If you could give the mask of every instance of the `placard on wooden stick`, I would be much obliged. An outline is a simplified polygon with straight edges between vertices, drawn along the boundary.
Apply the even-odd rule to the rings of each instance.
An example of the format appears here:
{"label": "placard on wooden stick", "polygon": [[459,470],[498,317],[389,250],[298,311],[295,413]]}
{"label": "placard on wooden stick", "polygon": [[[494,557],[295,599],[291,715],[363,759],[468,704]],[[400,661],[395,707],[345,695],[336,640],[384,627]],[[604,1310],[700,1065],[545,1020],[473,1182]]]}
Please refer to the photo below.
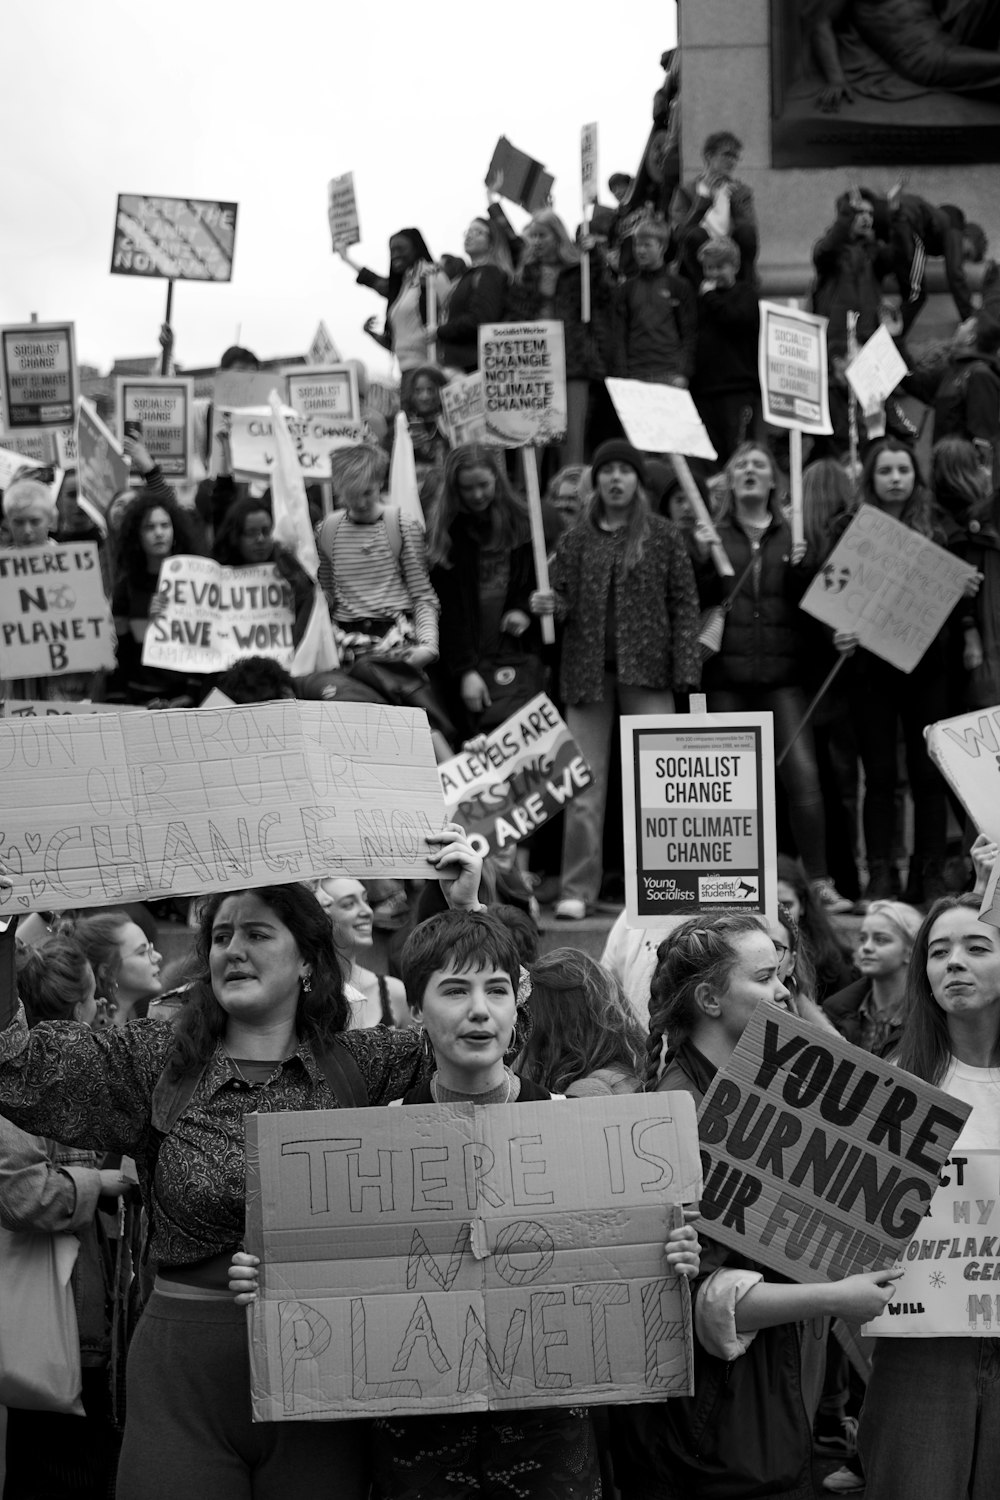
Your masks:
{"label": "placard on wooden stick", "polygon": [[674,1205],[698,1200],[700,1175],[693,1101],[688,1094],[669,1093],[484,1107],[465,1104],[247,1116],[247,1249],[261,1257],[260,1294],[251,1312],[252,1401],[255,1420],[332,1420],[389,1415],[607,1404],[690,1393],[692,1345],[687,1284],[667,1272],[664,1245]]}
{"label": "placard on wooden stick", "polygon": [[799,1283],[823,1282],[891,1266],[918,1229],[938,1183],[938,1175],[971,1110],[967,1104],[777,1007],[763,1001],[756,1009],[726,1067],[717,1074],[699,1112],[699,1133],[706,1176],[698,1230]]}

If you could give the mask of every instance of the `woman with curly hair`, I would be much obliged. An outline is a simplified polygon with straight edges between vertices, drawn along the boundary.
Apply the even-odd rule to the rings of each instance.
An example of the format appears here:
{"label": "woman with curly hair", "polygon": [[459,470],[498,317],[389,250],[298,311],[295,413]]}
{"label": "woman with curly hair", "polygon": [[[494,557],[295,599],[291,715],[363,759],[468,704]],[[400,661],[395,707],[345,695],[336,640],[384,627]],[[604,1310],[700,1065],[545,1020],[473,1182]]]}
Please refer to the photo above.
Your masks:
{"label": "woman with curly hair", "polygon": [[238,499],[228,508],[216,534],[212,550],[212,557],[222,565],[231,568],[272,564],[289,588],[293,616],[292,641],[294,646],[298,646],[307,627],[315,595],[315,586],[293,552],[274,538],[272,513],[267,501],[248,496]]}
{"label": "woman with curly hair", "polygon": [[[612,1413],[616,1475],[623,1500],[684,1496],[684,1500],[745,1500],[762,1494],[800,1500],[813,1496],[811,1394],[818,1398],[825,1360],[825,1338],[815,1331],[829,1315],[858,1322],[882,1312],[900,1272],[892,1269],[855,1274],[828,1283],[800,1285],[787,1282],[702,1234],[701,1274],[692,1284],[695,1344],[695,1395],[656,1404],[617,1408]],[[647,1091],[688,1091],[700,1105],[718,1071],[724,1069],[759,1003],[788,1009],[789,994],[781,979],[775,945],[759,918],[743,912],[690,919],[662,942],[652,986],[646,1072]]]}
{"label": "woman with curly hair", "polygon": [[[905,746],[908,780],[914,807],[914,841],[903,900],[915,906],[944,894],[947,810],[945,783],[926,751],[923,728],[949,714],[949,621],[934,639],[913,671],[907,674],[871,652],[857,647],[857,635],[844,630],[834,633],[835,647],[853,653],[849,664],[848,693],[865,776],[863,820],[869,877],[865,896],[869,899],[895,898],[900,894],[898,873],[892,860],[897,782],[897,739],[901,729]],[[869,505],[928,539],[945,546],[947,540],[935,517],[934,501],[912,450],[897,438],[885,437],[872,444],[865,456],[858,502]],[[968,590],[974,594],[978,580]]]}
{"label": "woman with curly hair", "polygon": [[111,693],[128,702],[150,707],[190,707],[199,700],[204,684],[195,677],[163,668],[142,665],[142,650],[151,617],[163,606],[156,601],[161,567],[166,557],[198,554],[191,521],[182,509],[164,494],[142,492],[133,499],[121,516],[111,605],[118,639],[118,665]]}
{"label": "woman with curly hair", "polygon": [[[172,1500],[180,1493],[308,1500],[329,1490],[332,1474],[342,1500],[363,1500],[369,1491],[360,1430],[354,1422],[252,1424],[246,1320],[226,1291],[228,1265],[245,1232],[245,1117],[259,1111],[323,1109],[390,1102],[418,1084],[424,1066],[417,1032],[381,1028],[347,1031],[348,1007],[330,921],[311,891],[295,883],[213,894],[202,903],[197,945],[200,970],[177,1022],[146,1020],[98,1032],[74,1024],[25,1026],[12,973],[13,926],[0,939],[0,1112],[22,1128],[66,1142],[119,1152],[133,1157],[150,1226],[148,1257],[156,1267],[156,1283],[129,1350],[128,1411],[117,1490],[118,1500]],[[449,901],[476,908],[481,864],[453,824],[429,839],[430,863],[449,884]]]}
{"label": "woman with curly hair", "polygon": [[557,948],[538,959],[531,969],[531,1034],[516,1063],[521,1075],[569,1098],[638,1092],[645,1064],[645,1036],[636,1015],[613,976],[585,952],[571,948]]}

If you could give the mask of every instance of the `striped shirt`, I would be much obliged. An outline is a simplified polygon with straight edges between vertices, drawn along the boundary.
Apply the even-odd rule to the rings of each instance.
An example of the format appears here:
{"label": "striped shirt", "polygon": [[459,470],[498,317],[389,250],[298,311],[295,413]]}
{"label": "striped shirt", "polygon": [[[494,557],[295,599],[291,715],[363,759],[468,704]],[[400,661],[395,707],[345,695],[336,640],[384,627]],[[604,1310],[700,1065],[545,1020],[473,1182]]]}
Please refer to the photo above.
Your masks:
{"label": "striped shirt", "polygon": [[332,618],[339,624],[367,617],[392,618],[400,614],[412,615],[417,643],[438,652],[438,601],[428,576],[425,536],[418,522],[407,516],[400,516],[401,556],[394,555],[383,517],[372,523],[356,523],[346,514],[334,533],[332,547],[319,546],[321,528],[316,532],[319,549],[319,582],[329,602]]}

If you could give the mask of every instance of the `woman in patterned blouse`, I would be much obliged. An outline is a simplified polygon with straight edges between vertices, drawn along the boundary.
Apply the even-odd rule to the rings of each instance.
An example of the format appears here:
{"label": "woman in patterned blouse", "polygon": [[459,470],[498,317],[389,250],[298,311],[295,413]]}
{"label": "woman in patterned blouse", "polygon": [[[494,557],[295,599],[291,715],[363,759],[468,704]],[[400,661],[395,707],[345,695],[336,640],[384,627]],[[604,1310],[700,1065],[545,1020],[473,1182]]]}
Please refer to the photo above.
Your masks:
{"label": "woman in patterned blouse", "polygon": [[[329,921],[313,894],[301,884],[215,894],[205,902],[197,944],[203,970],[177,1025],[145,1019],[95,1033],[79,1023],[44,1023],[29,1031],[15,993],[12,921],[0,939],[0,1112],[23,1129],[81,1147],[122,1152],[135,1160],[150,1228],[146,1257],[155,1263],[156,1281],[129,1351],[128,1413],[117,1488],[118,1500],[173,1500],[184,1494],[227,1500],[316,1500],[336,1478],[337,1500],[365,1500],[368,1470],[353,1423],[252,1423],[245,1319],[226,1292],[226,1270],[245,1233],[245,1116],[253,1112],[335,1108],[338,1069],[350,1103],[387,1103],[419,1084],[424,1065],[417,1033],[384,1029],[346,1031],[348,1010]],[[455,905],[476,905],[481,864],[454,824],[430,838],[430,858]],[[0,890],[11,884],[0,872]]]}

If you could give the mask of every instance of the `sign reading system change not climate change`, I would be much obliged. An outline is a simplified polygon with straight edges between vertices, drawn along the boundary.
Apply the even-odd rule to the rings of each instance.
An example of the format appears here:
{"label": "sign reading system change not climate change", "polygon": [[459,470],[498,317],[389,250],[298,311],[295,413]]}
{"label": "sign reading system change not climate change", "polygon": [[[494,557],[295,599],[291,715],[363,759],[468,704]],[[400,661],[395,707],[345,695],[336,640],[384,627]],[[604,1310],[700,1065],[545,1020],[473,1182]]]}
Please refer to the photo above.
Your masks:
{"label": "sign reading system change not climate change", "polygon": [[774,772],[771,718],[770,714],[628,716],[621,720],[626,852],[626,909],[630,926],[660,926],[664,918],[740,909],[776,916],[776,857],[774,823]]}
{"label": "sign reading system change not climate change", "polygon": [[520,324],[506,323],[479,326],[479,363],[483,379],[487,441],[508,448],[562,441],[567,428],[567,404],[563,324],[559,321],[539,321]]}

